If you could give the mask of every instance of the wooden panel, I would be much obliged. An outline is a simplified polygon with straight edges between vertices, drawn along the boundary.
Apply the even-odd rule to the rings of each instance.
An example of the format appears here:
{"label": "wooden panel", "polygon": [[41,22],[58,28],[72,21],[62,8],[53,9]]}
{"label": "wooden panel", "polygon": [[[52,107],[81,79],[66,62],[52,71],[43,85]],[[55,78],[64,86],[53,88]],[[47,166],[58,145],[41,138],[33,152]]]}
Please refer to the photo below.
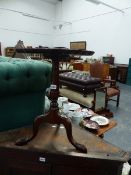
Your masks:
{"label": "wooden panel", "polygon": [[90,71],[90,63],[83,63],[83,70],[86,71]]}
{"label": "wooden panel", "polygon": [[15,49],[14,47],[9,47],[5,48],[5,56],[10,57],[12,57],[14,55]]}
{"label": "wooden panel", "polygon": [[128,67],[129,66],[125,65],[120,64],[122,65],[117,65],[118,70],[117,79],[118,81],[122,83],[126,83],[127,75]]}
{"label": "wooden panel", "polygon": [[6,162],[6,166],[7,170],[6,170],[8,175],[37,175],[35,174],[40,175],[50,175],[51,168],[50,166],[43,163],[42,165],[42,163],[38,163],[34,162],[34,163],[30,161],[26,162],[26,160],[24,161],[15,161],[15,159],[10,159],[10,160]]}
{"label": "wooden panel", "polygon": [[[128,154],[119,148],[106,142],[106,141],[97,137],[93,134],[73,124],[73,134],[78,143],[84,144],[87,147],[88,153],[84,154],[77,151],[69,142],[67,138],[65,129],[60,128],[55,138],[54,134],[56,130],[52,125],[42,125],[36,138],[31,142],[24,146],[18,147],[14,145],[14,141],[19,138],[25,136],[29,136],[31,133],[31,128],[23,128],[9,132],[0,133],[0,137],[1,139],[3,134],[5,141],[0,143],[0,175],[61,175],[68,175],[72,174],[77,175],[89,174],[94,175],[121,175],[122,165],[123,163],[128,161]],[[43,157],[45,161],[43,162],[40,161],[40,157]]]}
{"label": "wooden panel", "polygon": [[109,70],[109,75],[110,75],[112,80],[116,80],[117,78],[117,67],[110,67]]}
{"label": "wooden panel", "polygon": [[89,168],[88,166],[86,167],[79,167],[73,166],[75,167],[67,166],[69,167],[62,165],[64,166],[59,166],[55,167],[54,174],[55,175],[68,175],[72,174],[77,175],[86,175],[88,173],[90,175],[108,175],[107,169],[106,171],[98,168],[94,169],[95,168]]}
{"label": "wooden panel", "polygon": [[[103,64],[103,66],[99,68],[99,64],[100,66],[99,62],[97,65],[96,63],[96,67],[95,65],[93,69],[92,68],[92,74],[93,72],[92,76],[95,76],[97,74],[96,78],[98,76],[100,78],[105,79],[109,74],[109,69],[110,65],[108,64]],[[90,71],[91,64],[89,63],[83,63],[83,70],[86,71]],[[94,72],[93,70],[94,68],[95,70]]]}
{"label": "wooden panel", "polygon": [[94,62],[96,63],[92,63],[90,66],[90,70],[91,76],[99,78],[103,79],[102,80],[106,78],[109,74],[109,64],[105,64],[98,62]]}
{"label": "wooden panel", "polygon": [[104,64],[103,77],[104,80],[108,75],[109,77],[109,69],[110,65],[108,64]]}

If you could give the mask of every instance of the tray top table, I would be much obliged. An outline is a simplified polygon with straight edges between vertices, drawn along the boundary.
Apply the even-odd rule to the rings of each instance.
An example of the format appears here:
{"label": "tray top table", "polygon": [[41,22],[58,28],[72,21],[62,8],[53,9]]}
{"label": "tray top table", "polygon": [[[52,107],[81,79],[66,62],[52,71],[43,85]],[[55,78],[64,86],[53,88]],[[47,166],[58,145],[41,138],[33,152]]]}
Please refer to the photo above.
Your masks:
{"label": "tray top table", "polygon": [[90,56],[94,54],[94,51],[80,50],[76,50],[64,48],[22,48],[18,48],[17,47],[16,52],[23,53],[40,53],[52,60],[52,82],[50,94],[51,101],[50,110],[47,114],[36,117],[36,118],[33,125],[33,133],[32,137],[28,138],[21,139],[16,142],[16,144],[20,146],[23,145],[27,144],[29,142],[33,139],[34,139],[38,132],[40,124],[44,122],[47,123],[45,122],[52,124],[57,124],[58,126],[56,130],[56,134],[58,132],[60,124],[63,124],[66,130],[67,136],[69,141],[75,148],[81,152],[87,152],[87,148],[83,145],[80,144],[76,142],[72,135],[72,128],[71,121],[69,118],[60,116],[59,111],[57,100],[59,95],[59,63],[62,58],[62,60],[64,59],[66,60],[71,55],[90,55]]}

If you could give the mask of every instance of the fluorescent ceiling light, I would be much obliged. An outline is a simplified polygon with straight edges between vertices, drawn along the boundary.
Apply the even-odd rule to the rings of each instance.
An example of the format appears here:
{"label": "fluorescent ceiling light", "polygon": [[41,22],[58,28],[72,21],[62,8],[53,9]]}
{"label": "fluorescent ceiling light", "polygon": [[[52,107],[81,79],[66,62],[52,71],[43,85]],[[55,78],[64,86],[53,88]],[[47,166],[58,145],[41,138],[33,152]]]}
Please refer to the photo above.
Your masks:
{"label": "fluorescent ceiling light", "polygon": [[56,5],[57,1],[55,0],[49,1],[51,0],[40,0],[46,2],[46,3],[50,3],[51,4]]}
{"label": "fluorescent ceiling light", "polygon": [[21,14],[21,15],[33,18],[46,21],[50,21],[51,20],[41,17],[31,14],[19,11],[6,8],[0,7],[0,10],[4,10],[17,13]]}
{"label": "fluorescent ceiling light", "polygon": [[37,19],[38,19],[46,21],[50,21],[48,19],[37,16],[30,14],[26,13],[22,13],[23,16],[25,16]]}
{"label": "fluorescent ceiling light", "polygon": [[101,1],[97,0],[85,0],[90,2],[98,5],[101,4],[113,9],[118,11],[122,13],[124,13],[124,11],[115,7]]}

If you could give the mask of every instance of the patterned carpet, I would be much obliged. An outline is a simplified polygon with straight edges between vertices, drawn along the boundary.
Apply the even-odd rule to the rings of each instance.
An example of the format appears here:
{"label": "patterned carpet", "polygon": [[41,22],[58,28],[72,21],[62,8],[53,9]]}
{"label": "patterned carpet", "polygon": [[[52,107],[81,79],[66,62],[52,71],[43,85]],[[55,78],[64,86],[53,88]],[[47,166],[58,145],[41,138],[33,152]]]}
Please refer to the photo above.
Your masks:
{"label": "patterned carpet", "polygon": [[[129,86],[125,84],[120,84],[119,82],[118,86],[119,85],[121,92],[120,100],[120,104],[118,108],[116,107],[116,103],[112,101],[109,101],[109,103],[108,107],[114,114],[114,118],[117,122],[117,126],[111,130],[106,133],[104,139],[117,146],[125,150],[126,151],[131,151],[131,142],[129,139],[131,135],[131,86]],[[84,102],[85,104],[85,101],[91,101],[89,96],[85,97],[87,98],[83,97],[80,93],[78,96],[78,92],[76,95],[72,90],[71,92],[67,92],[65,95],[65,92],[61,92],[64,93],[61,95],[71,98],[72,96],[73,100],[75,96],[75,101],[80,104],[82,104],[80,101]],[[100,95],[99,93],[96,99],[98,99],[98,103],[97,101],[96,104],[100,104],[100,106],[104,106],[102,103],[101,93]],[[93,99],[93,95],[91,93],[91,99]],[[99,108],[97,105],[96,109]],[[61,89],[64,90],[64,88]],[[86,106],[86,104],[83,105]],[[79,100],[79,103],[78,101]]]}
{"label": "patterned carpet", "polygon": [[[117,122],[117,126],[108,132],[103,136],[105,136],[104,139],[113,144],[121,148],[126,151],[130,151],[131,153],[131,139],[130,141],[131,133],[131,86],[130,86],[123,84],[119,84],[120,90],[121,90],[120,105],[118,108],[115,107],[115,103],[110,101],[108,106],[110,110],[114,113],[114,118]],[[123,172],[122,175],[128,175],[130,168],[130,167],[128,163],[125,163],[123,168]]]}
{"label": "patterned carpet", "polygon": [[109,102],[109,108],[114,114],[114,119],[118,120],[117,121],[117,126],[105,134],[105,135],[104,139],[117,146],[118,146],[126,151],[131,151],[131,139],[130,141],[131,133],[131,86],[130,86],[123,84],[119,84],[119,85],[121,92],[120,101],[120,105],[117,109],[114,102],[112,101]]}
{"label": "patterned carpet", "polygon": [[[114,116],[114,118],[117,122],[117,126],[111,130],[104,134],[104,139],[108,141],[110,143],[117,146],[126,151],[131,151],[131,143],[130,139],[131,133],[131,86],[126,85],[124,84],[120,84],[120,83],[118,84],[121,91],[120,102],[120,104],[118,108],[116,107],[116,103],[112,101],[109,102],[109,104],[108,108],[113,112]],[[128,163],[125,163],[123,169],[122,175],[128,175],[129,173],[130,167]],[[99,104],[100,102],[100,106],[104,106],[102,105],[101,104],[101,94],[97,94],[100,95],[100,99],[99,96],[97,97],[98,101]],[[79,96],[78,98],[79,100],[83,97]],[[70,95],[70,94],[71,93],[67,94]],[[89,97],[86,99],[87,100]],[[76,97],[76,94],[75,95]],[[82,100],[83,102],[83,99]],[[79,102],[80,104],[80,101]]]}

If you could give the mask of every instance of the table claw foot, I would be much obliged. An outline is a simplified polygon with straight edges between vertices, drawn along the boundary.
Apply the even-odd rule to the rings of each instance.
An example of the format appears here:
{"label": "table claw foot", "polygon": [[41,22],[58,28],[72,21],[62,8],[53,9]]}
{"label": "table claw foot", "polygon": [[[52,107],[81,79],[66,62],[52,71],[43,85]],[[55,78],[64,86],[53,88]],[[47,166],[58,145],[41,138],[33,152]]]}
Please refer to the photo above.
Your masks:
{"label": "table claw foot", "polygon": [[21,138],[17,140],[16,139],[15,145],[20,146],[24,146],[25,145],[33,139],[32,137],[25,137]]}
{"label": "table claw foot", "polygon": [[70,119],[68,118],[61,117],[61,122],[65,127],[68,139],[71,144],[78,150],[83,153],[87,153],[87,148],[83,145],[76,142],[72,135],[72,124]]}
{"label": "table claw foot", "polygon": [[87,153],[87,149],[84,145],[77,143],[74,144],[74,145],[76,149],[83,153]]}

